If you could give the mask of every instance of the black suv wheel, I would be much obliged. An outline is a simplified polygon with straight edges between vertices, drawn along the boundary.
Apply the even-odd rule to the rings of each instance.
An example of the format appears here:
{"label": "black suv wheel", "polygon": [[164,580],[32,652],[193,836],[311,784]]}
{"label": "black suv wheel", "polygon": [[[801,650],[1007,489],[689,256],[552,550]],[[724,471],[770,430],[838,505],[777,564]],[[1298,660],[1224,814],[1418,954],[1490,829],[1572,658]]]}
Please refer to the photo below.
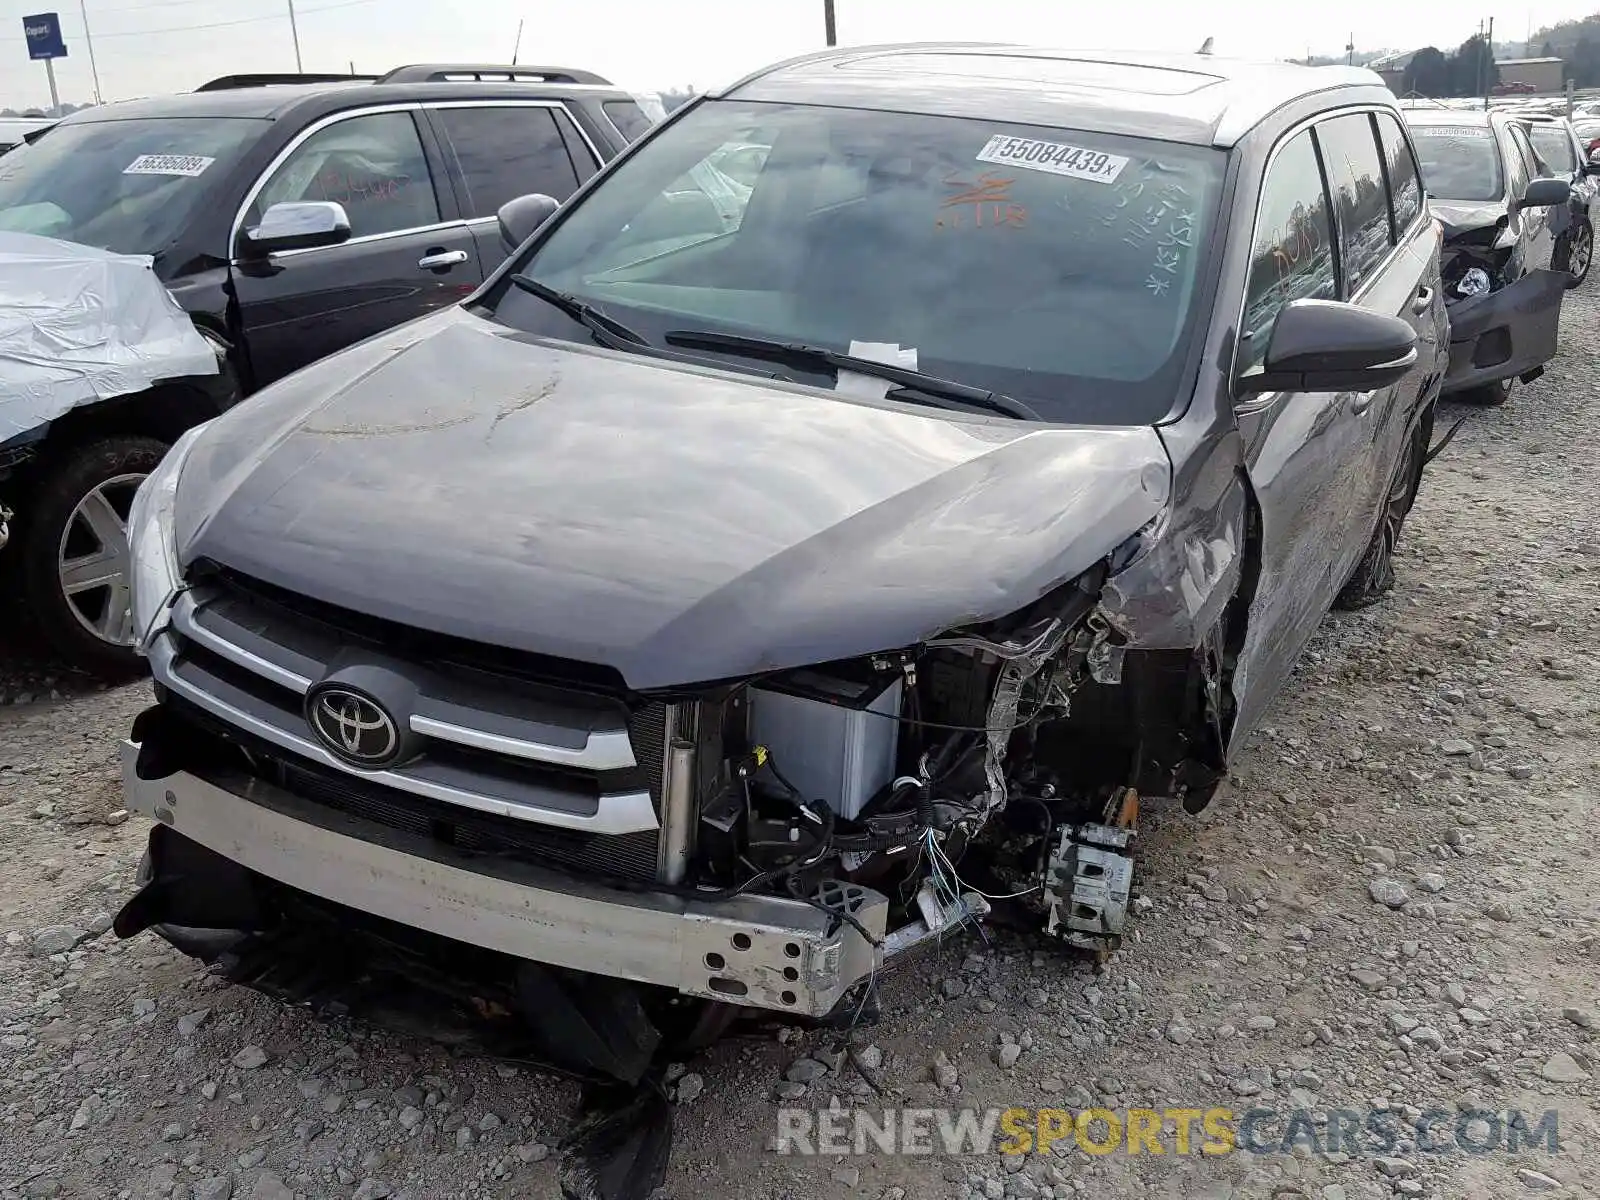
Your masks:
{"label": "black suv wheel", "polygon": [[137,671],[129,609],[131,569],[126,523],[134,492],[165,455],[167,445],[149,437],[117,436],[72,448],[41,478],[22,515],[19,550],[24,608],[48,643],[73,666],[118,678]]}

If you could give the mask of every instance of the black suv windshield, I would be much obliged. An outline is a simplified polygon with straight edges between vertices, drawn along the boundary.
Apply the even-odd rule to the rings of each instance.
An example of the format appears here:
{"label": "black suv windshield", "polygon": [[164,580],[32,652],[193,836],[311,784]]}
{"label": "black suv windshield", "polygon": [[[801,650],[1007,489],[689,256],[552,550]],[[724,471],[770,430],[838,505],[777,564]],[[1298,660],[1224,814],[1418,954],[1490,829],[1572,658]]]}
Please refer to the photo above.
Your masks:
{"label": "black suv windshield", "polygon": [[0,230],[49,236],[118,252],[154,254],[168,245],[198,210],[214,183],[267,126],[265,120],[209,118],[150,118],[63,124],[32,144],[20,146],[0,159]]}
{"label": "black suv windshield", "polygon": [[[931,375],[1023,399],[1047,419],[1102,424],[1148,424],[1173,410],[1214,223],[1225,157],[1214,150],[1135,138],[978,120],[822,107],[709,101],[652,137],[566,215],[537,252],[517,264],[522,274],[595,307],[658,345],[684,331],[732,333],[888,357]],[[576,338],[579,329],[560,310],[523,290],[509,287],[495,296],[495,318],[516,328]],[[756,365],[724,350],[729,366]]]}
{"label": "black suv windshield", "polygon": [[1419,159],[1425,186],[1429,194],[1439,200],[1486,202],[1500,199],[1503,191],[1500,160],[1493,133],[1486,125],[1453,125],[1419,123],[1409,126]]}

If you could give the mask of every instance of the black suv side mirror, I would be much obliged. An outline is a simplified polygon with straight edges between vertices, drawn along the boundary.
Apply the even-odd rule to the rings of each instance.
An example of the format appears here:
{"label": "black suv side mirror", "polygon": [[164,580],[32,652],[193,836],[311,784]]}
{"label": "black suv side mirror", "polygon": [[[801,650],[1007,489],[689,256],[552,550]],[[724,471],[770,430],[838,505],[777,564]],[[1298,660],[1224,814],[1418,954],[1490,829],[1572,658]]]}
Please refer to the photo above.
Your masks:
{"label": "black suv side mirror", "polygon": [[1405,376],[1417,362],[1415,330],[1401,318],[1340,302],[1304,299],[1291,302],[1279,314],[1273,323],[1263,368],[1240,376],[1235,391],[1241,395],[1294,392],[1367,391],[1393,384]]}
{"label": "black suv side mirror", "polygon": [[549,195],[536,193],[519,196],[501,206],[497,214],[499,232],[508,254],[520,247],[560,206],[559,202]]}
{"label": "black suv side mirror", "polygon": [[275,203],[265,211],[259,224],[241,232],[239,250],[242,257],[261,260],[276,252],[334,245],[346,241],[351,235],[350,221],[342,204],[328,201]]}
{"label": "black suv side mirror", "polygon": [[1531,182],[1517,206],[1519,208],[1539,208],[1565,205],[1570,201],[1571,184],[1565,180],[1549,178],[1541,178]]}

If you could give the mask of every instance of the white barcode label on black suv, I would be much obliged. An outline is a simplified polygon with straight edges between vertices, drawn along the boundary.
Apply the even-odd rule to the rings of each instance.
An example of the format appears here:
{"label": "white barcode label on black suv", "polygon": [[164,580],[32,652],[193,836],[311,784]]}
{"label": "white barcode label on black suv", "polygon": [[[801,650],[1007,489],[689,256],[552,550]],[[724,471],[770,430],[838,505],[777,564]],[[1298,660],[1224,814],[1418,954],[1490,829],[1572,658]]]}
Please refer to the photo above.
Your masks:
{"label": "white barcode label on black suv", "polygon": [[1113,183],[1129,160],[1125,157],[1055,142],[1035,140],[1005,135],[994,135],[976,156],[979,161],[1039,171],[1106,184]]}
{"label": "white barcode label on black suv", "polygon": [[215,160],[211,157],[184,155],[150,154],[138,156],[122,173],[127,174],[145,174],[194,177],[201,175]]}

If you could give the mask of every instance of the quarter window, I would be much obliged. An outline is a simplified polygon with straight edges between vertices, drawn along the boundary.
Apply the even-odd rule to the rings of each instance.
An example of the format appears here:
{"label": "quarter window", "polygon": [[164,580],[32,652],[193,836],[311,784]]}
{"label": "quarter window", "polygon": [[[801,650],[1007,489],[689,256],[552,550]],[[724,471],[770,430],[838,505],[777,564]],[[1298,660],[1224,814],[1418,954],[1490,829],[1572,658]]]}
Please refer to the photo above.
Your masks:
{"label": "quarter window", "polygon": [[1337,215],[1346,297],[1353,295],[1387,253],[1392,243],[1389,208],[1370,114],[1362,112],[1333,118],[1317,124],[1317,137]]}
{"label": "quarter window", "polygon": [[1273,324],[1282,308],[1298,299],[1331,299],[1337,297],[1333,233],[1323,175],[1311,133],[1307,130],[1294,135],[1274,156],[1264,181],[1247,285],[1245,312],[1238,359],[1241,371],[1256,367],[1263,363]]}
{"label": "quarter window", "polygon": [[602,102],[602,107],[607,116],[620,133],[631,143],[649,131],[652,125],[651,119],[637,103],[631,100],[609,100]]}
{"label": "quarter window", "polygon": [[1375,115],[1384,159],[1396,232],[1400,233],[1408,229],[1422,209],[1422,194],[1420,174],[1414,154],[1398,119],[1386,112]]}
{"label": "quarter window", "polygon": [[541,193],[563,202],[578,188],[578,178],[551,108],[528,106],[501,106],[497,107],[436,109],[433,113],[443,129],[466,190],[465,202],[468,219],[491,217],[508,201],[526,194]]}
{"label": "quarter window", "polygon": [[436,224],[442,219],[427,161],[410,112],[386,112],[369,114],[339,121],[312,134],[280,165],[257,196],[246,218],[246,227],[259,222],[262,213],[274,204],[303,201],[333,201],[342,204],[349,218],[353,237],[389,233]]}

